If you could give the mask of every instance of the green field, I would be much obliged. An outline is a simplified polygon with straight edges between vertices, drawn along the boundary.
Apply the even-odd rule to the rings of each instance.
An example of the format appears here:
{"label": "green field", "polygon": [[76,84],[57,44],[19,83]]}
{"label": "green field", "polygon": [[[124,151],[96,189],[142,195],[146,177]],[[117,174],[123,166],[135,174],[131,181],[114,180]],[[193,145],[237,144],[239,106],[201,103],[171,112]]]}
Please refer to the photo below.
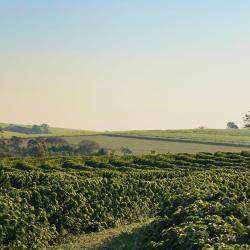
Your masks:
{"label": "green field", "polygon": [[166,152],[175,153],[179,153],[183,152],[187,153],[210,152],[215,152],[219,151],[228,152],[228,151],[233,152],[239,152],[243,150],[247,150],[247,148],[241,147],[235,147],[219,145],[209,145],[196,143],[174,142],[165,141],[151,140],[121,137],[114,137],[102,135],[92,135],[88,136],[74,136],[62,137],[70,143],[74,144],[78,144],[81,140],[89,140],[97,142],[101,147],[107,148],[111,150],[116,150],[118,154],[121,147],[126,147],[132,150],[133,154],[148,154],[153,150],[159,153],[168,153]]}
{"label": "green field", "polygon": [[135,136],[153,138],[177,139],[188,140],[196,142],[211,142],[228,143],[250,145],[250,129],[188,129],[184,130],[147,130],[141,131],[137,130],[133,131],[126,131],[112,132],[110,133],[122,135]]}

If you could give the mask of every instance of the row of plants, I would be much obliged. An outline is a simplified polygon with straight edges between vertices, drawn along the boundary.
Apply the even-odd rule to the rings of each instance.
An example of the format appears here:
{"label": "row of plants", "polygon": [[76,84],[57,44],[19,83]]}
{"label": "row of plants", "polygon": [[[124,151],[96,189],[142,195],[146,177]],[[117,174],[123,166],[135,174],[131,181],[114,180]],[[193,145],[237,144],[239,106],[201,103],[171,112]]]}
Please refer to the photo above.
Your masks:
{"label": "row of plants", "polygon": [[0,158],[0,248],[11,249],[42,249],[56,242],[67,234],[89,233],[157,216],[157,218],[148,229],[145,241],[145,249],[209,249],[213,247],[217,249],[248,249],[250,235],[249,231],[250,219],[249,201],[250,197],[250,156],[249,152],[235,153],[218,153],[213,154],[201,153],[195,155],[183,154],[172,155],[167,154],[136,156],[58,156],[15,158]]}
{"label": "row of plants", "polygon": [[234,170],[221,171],[209,170],[192,176],[184,177],[178,187],[174,192],[170,192],[167,196],[157,219],[151,224],[148,230],[147,245],[147,249],[161,250],[166,249],[231,249],[250,249],[250,190],[250,176],[248,172],[241,172]]}

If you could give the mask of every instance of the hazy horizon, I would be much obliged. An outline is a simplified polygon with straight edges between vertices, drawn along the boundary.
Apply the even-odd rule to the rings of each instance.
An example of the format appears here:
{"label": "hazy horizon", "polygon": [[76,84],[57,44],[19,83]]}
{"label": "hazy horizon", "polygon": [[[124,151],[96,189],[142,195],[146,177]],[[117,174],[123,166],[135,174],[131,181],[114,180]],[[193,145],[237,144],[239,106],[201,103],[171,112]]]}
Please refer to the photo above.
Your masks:
{"label": "hazy horizon", "polygon": [[101,2],[96,0],[88,1],[73,0],[35,1],[28,0],[24,1],[14,0],[0,3],[0,122],[27,124],[47,123],[51,126],[57,127],[104,131],[109,130],[175,129],[194,128],[204,126],[210,128],[225,128],[227,122],[233,121],[242,127],[242,116],[249,110],[250,76],[248,72],[250,63],[250,34],[249,30],[250,18],[248,13],[250,2],[242,1],[217,1],[213,0],[169,1],[158,0],[154,1],[122,1],[106,0]]}

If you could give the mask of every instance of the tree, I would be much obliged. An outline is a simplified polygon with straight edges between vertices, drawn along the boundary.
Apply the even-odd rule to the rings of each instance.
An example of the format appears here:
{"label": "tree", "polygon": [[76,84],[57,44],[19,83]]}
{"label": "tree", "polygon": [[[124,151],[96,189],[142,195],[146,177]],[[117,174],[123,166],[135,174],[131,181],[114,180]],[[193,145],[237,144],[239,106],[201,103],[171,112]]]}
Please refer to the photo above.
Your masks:
{"label": "tree", "polygon": [[22,149],[22,145],[23,141],[21,138],[14,136],[13,135],[9,141],[10,145],[9,145],[12,149],[18,153],[21,153]]}
{"label": "tree", "polygon": [[99,144],[93,141],[88,140],[84,140],[80,142],[78,146],[79,146],[78,148],[78,152],[81,154],[92,154],[98,152],[98,151],[100,148]]}
{"label": "tree", "polygon": [[1,127],[0,130],[0,136],[2,140],[4,137],[3,133],[3,129]]}
{"label": "tree", "polygon": [[42,144],[36,144],[38,145],[34,145],[33,147],[28,148],[28,155],[37,156],[44,156],[46,153],[46,149],[44,145]]}
{"label": "tree", "polygon": [[245,128],[249,128],[250,130],[250,111],[249,111],[244,115],[243,119],[244,125]]}
{"label": "tree", "polygon": [[48,134],[49,132],[49,125],[47,124],[41,124],[40,126],[43,133]]}
{"label": "tree", "polygon": [[228,122],[227,125],[227,129],[238,129],[239,127],[233,122]]}
{"label": "tree", "polygon": [[41,156],[46,155],[47,149],[46,150],[46,146],[43,142],[39,142],[39,138],[35,138],[37,139],[30,139],[27,144],[26,153],[28,155],[37,156]]}
{"label": "tree", "polygon": [[42,134],[43,133],[42,130],[41,126],[37,125],[33,125],[31,129],[31,133],[38,134]]}
{"label": "tree", "polygon": [[206,129],[206,127],[204,126],[199,126],[198,129],[203,130],[201,129]]}

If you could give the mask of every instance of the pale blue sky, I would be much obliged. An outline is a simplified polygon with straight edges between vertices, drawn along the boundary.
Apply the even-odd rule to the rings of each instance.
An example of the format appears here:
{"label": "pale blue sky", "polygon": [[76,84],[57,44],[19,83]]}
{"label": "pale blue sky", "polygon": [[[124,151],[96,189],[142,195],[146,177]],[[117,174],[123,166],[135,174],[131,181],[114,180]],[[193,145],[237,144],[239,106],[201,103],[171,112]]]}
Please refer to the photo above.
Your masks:
{"label": "pale blue sky", "polygon": [[25,123],[33,123],[46,122],[55,126],[102,130],[192,128],[200,125],[223,128],[227,121],[232,120],[240,124],[242,115],[249,109],[250,77],[249,73],[250,57],[250,2],[241,0],[237,1],[211,0],[197,1],[137,0],[117,1],[106,0],[76,1],[55,0],[31,1],[20,0],[0,1],[0,107],[1,121]]}

